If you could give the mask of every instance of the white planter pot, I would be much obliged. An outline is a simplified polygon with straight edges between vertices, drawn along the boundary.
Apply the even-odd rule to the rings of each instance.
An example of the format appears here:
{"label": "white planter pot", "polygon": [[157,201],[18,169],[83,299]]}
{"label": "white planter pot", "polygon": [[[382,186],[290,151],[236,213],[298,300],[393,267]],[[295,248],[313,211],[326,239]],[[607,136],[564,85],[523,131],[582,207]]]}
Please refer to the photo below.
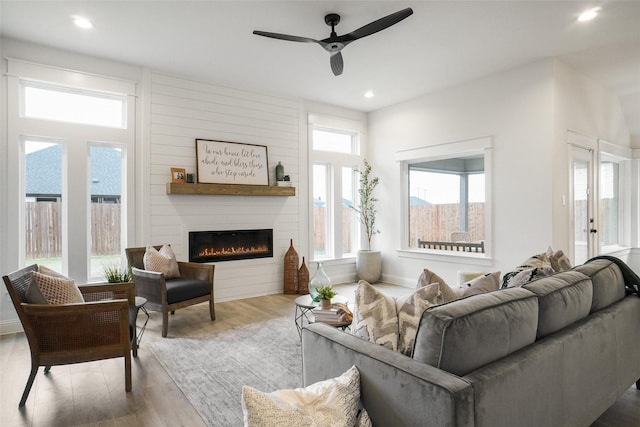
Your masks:
{"label": "white planter pot", "polygon": [[357,252],[356,267],[358,277],[362,280],[365,280],[370,283],[375,283],[381,276],[381,251],[373,251],[361,250]]}

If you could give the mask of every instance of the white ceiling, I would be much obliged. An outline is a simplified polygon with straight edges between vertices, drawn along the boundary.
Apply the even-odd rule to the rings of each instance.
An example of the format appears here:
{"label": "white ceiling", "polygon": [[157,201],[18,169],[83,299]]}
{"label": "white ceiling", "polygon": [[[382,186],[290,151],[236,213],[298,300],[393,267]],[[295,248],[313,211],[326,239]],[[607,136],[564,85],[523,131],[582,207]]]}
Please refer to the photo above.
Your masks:
{"label": "white ceiling", "polygon": [[[370,111],[538,59],[555,56],[601,83],[619,96],[633,135],[640,135],[640,1],[379,1],[54,1],[0,0],[0,35],[63,49],[144,66],[157,70],[223,85],[323,102],[364,111]],[[343,50],[344,74],[336,78],[331,72],[328,54],[319,45],[269,39],[251,34],[255,29],[320,39],[328,37],[330,29],[324,22],[324,15],[331,12],[340,14],[342,19],[335,31],[344,34],[405,7],[413,7],[414,15],[383,31],[354,42]],[[578,13],[595,5],[603,7],[600,16],[588,23],[576,23]],[[78,14],[93,20],[94,28],[88,31],[72,26],[70,17]],[[370,89],[376,92],[375,99],[365,99],[362,94]]]}

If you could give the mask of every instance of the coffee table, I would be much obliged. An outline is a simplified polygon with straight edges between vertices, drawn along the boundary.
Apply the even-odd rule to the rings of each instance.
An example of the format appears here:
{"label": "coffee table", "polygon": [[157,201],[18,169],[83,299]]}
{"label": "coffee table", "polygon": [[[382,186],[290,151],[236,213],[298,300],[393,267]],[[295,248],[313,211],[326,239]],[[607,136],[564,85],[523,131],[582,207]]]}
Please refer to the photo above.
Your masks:
{"label": "coffee table", "polygon": [[[296,327],[301,339],[301,332],[303,327],[308,324],[314,323],[315,321],[312,311],[319,303],[313,301],[309,295],[302,295],[295,299],[296,308],[295,313],[295,321]],[[322,322],[341,329],[344,330],[352,323],[350,322]],[[337,294],[332,300],[332,302],[339,303],[348,304],[348,298]]]}

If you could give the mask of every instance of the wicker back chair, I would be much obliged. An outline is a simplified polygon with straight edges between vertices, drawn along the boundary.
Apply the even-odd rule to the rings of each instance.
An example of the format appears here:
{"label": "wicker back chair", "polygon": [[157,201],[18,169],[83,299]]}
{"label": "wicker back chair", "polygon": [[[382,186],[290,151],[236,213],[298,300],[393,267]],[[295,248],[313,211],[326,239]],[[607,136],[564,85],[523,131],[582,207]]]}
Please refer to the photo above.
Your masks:
{"label": "wicker back chair", "polygon": [[[197,263],[183,262],[177,261],[180,273],[180,278],[166,279],[162,273],[144,270],[143,258],[147,247],[133,247],[125,250],[135,284],[136,294],[147,299],[151,308],[162,312],[162,337],[166,337],[168,332],[168,313],[174,314],[175,310],[208,301],[211,321],[215,321],[214,290],[214,265]],[[162,246],[153,246],[158,250]]]}
{"label": "wicker back chair", "polygon": [[125,389],[130,392],[132,387],[131,372],[131,365],[129,311],[130,304],[135,304],[133,283],[86,286],[78,286],[86,302],[70,304],[29,304],[24,301],[27,289],[32,282],[32,272],[38,270],[35,264],[2,276],[27,338],[31,354],[31,371],[18,407],[24,406],[39,367],[44,366],[46,375],[52,366],[85,362],[120,357],[124,357],[125,379]]}

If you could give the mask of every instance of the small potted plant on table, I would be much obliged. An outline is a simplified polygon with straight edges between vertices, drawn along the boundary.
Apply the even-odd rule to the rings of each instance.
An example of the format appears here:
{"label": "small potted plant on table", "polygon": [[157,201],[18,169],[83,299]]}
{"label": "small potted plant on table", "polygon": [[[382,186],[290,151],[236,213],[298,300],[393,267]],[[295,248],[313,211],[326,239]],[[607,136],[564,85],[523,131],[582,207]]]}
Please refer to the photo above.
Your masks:
{"label": "small potted plant on table", "polygon": [[317,295],[314,299],[315,302],[320,302],[321,308],[324,310],[329,310],[331,307],[331,299],[337,295],[330,284],[325,286],[320,286],[316,287]]}

